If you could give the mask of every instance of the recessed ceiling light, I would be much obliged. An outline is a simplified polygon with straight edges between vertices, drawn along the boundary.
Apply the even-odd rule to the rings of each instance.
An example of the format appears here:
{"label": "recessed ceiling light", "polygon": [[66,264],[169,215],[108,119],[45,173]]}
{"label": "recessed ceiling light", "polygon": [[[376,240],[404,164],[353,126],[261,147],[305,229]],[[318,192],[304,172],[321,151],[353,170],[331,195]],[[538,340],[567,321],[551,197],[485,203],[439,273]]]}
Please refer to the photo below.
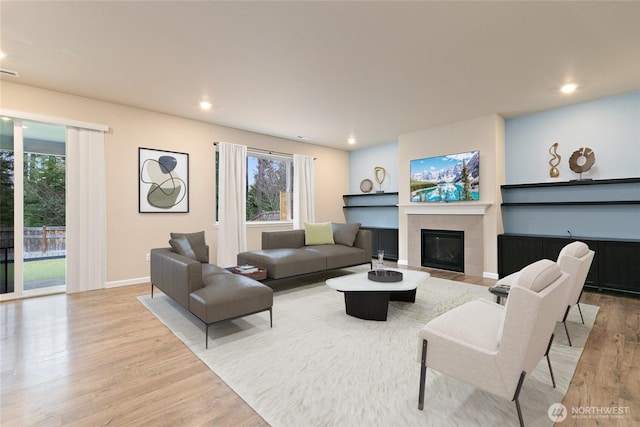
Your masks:
{"label": "recessed ceiling light", "polygon": [[204,110],[208,110],[211,109],[212,105],[210,102],[206,101],[201,101],[199,105],[200,105],[200,108]]}
{"label": "recessed ceiling light", "polygon": [[561,87],[560,91],[565,94],[570,94],[574,92],[577,88],[578,87],[577,84],[573,83],[567,83]]}
{"label": "recessed ceiling light", "polygon": [[352,145],[356,143],[356,139],[352,137],[351,137],[346,141],[351,145]]}

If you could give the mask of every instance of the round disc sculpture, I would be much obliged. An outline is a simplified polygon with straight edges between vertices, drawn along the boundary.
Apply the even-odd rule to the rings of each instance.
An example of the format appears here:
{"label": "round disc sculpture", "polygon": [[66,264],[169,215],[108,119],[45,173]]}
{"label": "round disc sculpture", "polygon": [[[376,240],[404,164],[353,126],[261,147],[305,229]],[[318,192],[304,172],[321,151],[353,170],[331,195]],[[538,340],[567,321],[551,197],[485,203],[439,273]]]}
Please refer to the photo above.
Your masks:
{"label": "round disc sculpture", "polygon": [[595,162],[595,153],[589,147],[583,147],[575,151],[574,151],[569,159],[569,166],[572,171],[580,174],[580,179],[582,179],[582,173],[590,170]]}

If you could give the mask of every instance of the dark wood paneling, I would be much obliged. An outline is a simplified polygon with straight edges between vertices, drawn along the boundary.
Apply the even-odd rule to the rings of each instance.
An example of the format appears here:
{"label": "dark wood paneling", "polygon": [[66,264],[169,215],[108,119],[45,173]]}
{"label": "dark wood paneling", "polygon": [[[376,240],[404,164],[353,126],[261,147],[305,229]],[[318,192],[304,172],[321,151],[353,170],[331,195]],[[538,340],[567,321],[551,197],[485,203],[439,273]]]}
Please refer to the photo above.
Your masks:
{"label": "dark wood paneling", "polygon": [[520,270],[524,267],[542,258],[542,240],[534,236],[528,236],[504,235],[498,235],[498,273],[500,278],[504,277]]}
{"label": "dark wood paneling", "polygon": [[378,250],[384,250],[384,258],[388,260],[398,261],[398,229],[394,228],[363,227],[362,227],[360,228],[363,229],[372,230],[372,256],[377,257]]}
{"label": "dark wood paneling", "polygon": [[628,241],[612,239],[594,239],[572,238],[552,236],[530,236],[503,234],[498,236],[498,273],[500,278],[520,270],[527,265],[538,260],[545,258],[555,261],[561,249],[566,245],[577,240],[584,242],[595,252],[594,258],[585,285],[587,287],[602,290],[613,290],[627,293],[640,294],[640,241]]}
{"label": "dark wood paneling", "polygon": [[598,266],[601,273],[599,286],[608,289],[620,289],[636,293],[640,293],[640,243],[636,242],[606,241],[601,241],[599,245],[599,253],[600,253]]}

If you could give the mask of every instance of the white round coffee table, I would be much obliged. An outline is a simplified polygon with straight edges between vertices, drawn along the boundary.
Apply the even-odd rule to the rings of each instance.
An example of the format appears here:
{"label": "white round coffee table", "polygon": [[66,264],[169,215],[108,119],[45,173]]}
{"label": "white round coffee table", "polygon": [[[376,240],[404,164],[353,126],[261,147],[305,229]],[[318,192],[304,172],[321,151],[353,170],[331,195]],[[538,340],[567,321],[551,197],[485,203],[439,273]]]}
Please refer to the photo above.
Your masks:
{"label": "white round coffee table", "polygon": [[415,297],[417,286],[429,277],[429,273],[411,270],[395,270],[403,273],[403,280],[398,282],[377,282],[368,279],[368,272],[353,274],[330,279],[326,281],[327,286],[344,293],[346,314],[366,320],[373,320],[386,321],[389,301],[398,301],[415,302]]}

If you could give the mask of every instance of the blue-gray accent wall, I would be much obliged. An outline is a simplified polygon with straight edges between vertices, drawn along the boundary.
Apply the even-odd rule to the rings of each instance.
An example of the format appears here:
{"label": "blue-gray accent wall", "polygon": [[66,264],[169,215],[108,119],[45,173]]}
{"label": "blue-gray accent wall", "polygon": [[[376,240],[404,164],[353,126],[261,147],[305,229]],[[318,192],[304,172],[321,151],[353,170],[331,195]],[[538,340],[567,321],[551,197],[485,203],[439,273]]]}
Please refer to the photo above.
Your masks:
{"label": "blue-gray accent wall", "polygon": [[[602,180],[640,177],[640,91],[629,94],[593,101],[505,120],[505,184],[544,183],[563,182],[581,179]],[[640,239],[640,205],[619,205],[593,204],[595,205],[511,206],[501,208],[505,233],[631,239]],[[640,183],[623,184],[549,187],[503,190],[503,203],[541,202],[602,201],[640,200]],[[571,153],[582,147],[589,147],[595,152],[596,160],[591,170],[580,175],[570,170],[568,163]],[[558,152],[562,157],[559,167],[560,176],[554,179],[549,176],[550,145],[559,143]]]}

